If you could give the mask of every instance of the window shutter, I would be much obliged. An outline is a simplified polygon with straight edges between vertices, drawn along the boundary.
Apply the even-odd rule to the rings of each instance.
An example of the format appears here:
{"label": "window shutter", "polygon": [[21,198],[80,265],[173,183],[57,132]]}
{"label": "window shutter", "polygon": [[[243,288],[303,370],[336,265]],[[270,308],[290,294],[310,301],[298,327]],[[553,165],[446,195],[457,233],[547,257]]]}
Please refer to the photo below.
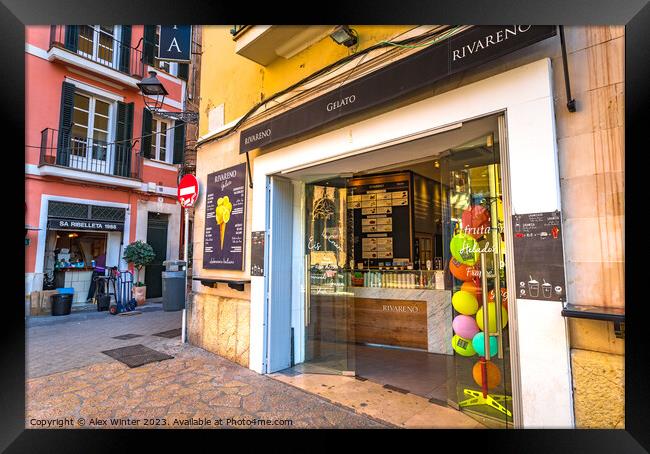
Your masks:
{"label": "window shutter", "polygon": [[65,42],[64,44],[66,49],[76,52],[78,48],[78,25],[67,25],[65,28]]}
{"label": "window shutter", "polygon": [[121,32],[119,50],[119,70],[124,73],[129,74],[130,65],[131,37],[131,25],[121,25]]}
{"label": "window shutter", "polygon": [[151,158],[152,136],[151,137],[152,129],[151,131],[152,121],[152,113],[145,107],[143,110],[142,137],[142,144],[141,153],[143,157],[147,158]]}
{"label": "window shutter", "polygon": [[178,66],[178,76],[179,78],[187,81],[188,80],[189,68],[189,64],[187,63],[179,63]]}
{"label": "window shutter", "polygon": [[144,43],[143,52],[143,59],[145,63],[154,66],[155,40],[156,25],[144,25],[143,45]]}
{"label": "window shutter", "polygon": [[115,157],[115,163],[114,174],[120,176],[131,177],[131,144],[133,124],[133,117],[134,103],[127,104],[118,101],[117,106],[116,132]]}
{"label": "window shutter", "polygon": [[74,99],[75,85],[67,82],[63,82],[62,88],[59,129],[58,135],[56,163],[59,165],[68,166],[70,153],[71,144],[70,142],[73,117]]}
{"label": "window shutter", "polygon": [[173,164],[182,164],[184,159],[185,143],[185,131],[186,127],[185,123],[180,120],[175,120],[174,136],[173,159]]}

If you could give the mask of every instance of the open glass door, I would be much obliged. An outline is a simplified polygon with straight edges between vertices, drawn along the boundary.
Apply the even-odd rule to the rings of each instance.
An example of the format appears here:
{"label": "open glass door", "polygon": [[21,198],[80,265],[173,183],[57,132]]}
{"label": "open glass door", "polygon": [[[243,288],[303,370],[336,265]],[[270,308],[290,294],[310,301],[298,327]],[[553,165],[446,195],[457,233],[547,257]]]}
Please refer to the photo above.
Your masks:
{"label": "open glass door", "polygon": [[349,212],[354,211],[347,209],[347,191],[345,178],[336,178],[325,181],[306,185],[305,190],[305,254],[304,258],[305,282],[305,362],[295,367],[306,373],[355,375],[354,348],[354,294],[350,291],[351,277],[348,267],[349,247],[348,239]]}
{"label": "open glass door", "polygon": [[505,243],[503,202],[498,135],[497,131],[477,138],[450,150],[439,160],[443,184],[443,243],[449,288],[452,289],[453,327],[453,355],[448,357],[448,403],[490,427],[501,428],[512,427],[513,421],[510,373],[506,278],[505,273]]}

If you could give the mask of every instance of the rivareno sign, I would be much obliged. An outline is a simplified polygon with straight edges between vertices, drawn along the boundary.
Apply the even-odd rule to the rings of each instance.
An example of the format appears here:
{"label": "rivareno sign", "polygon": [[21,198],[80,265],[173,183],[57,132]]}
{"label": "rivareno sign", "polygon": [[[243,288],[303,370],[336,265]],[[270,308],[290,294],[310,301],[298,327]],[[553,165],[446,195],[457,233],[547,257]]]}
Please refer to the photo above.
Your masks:
{"label": "rivareno sign", "polygon": [[240,154],[245,152],[305,133],[323,125],[369,108],[374,107],[444,79],[454,74],[477,66],[555,35],[556,26],[506,25],[504,26],[476,26],[365,76],[264,122],[242,131],[240,138]]}

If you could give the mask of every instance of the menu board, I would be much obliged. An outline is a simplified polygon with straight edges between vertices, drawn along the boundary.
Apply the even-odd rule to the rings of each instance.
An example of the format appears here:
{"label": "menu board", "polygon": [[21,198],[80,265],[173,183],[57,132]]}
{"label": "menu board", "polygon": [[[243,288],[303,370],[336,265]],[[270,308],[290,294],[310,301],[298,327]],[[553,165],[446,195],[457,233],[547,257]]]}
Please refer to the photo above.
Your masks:
{"label": "menu board", "polygon": [[347,200],[347,204],[349,215],[349,225],[354,227],[354,261],[373,267],[384,266],[388,267],[402,265],[411,262],[411,233],[410,220],[409,173],[384,177],[376,176],[366,179],[360,178],[352,180],[349,184]]}
{"label": "menu board", "polygon": [[207,179],[206,202],[206,212],[204,238],[203,269],[211,269],[243,270],[243,255],[245,247],[244,236],[245,209],[246,199],[246,164],[244,163],[233,167],[209,174]]}
{"label": "menu board", "polygon": [[537,300],[566,301],[566,291],[561,218],[559,211],[551,212],[522,214],[513,216],[513,241],[515,265],[516,291],[517,298]]}
{"label": "menu board", "polygon": [[265,231],[255,231],[251,233],[251,267],[250,272],[251,276],[264,276],[264,259],[265,237]]}

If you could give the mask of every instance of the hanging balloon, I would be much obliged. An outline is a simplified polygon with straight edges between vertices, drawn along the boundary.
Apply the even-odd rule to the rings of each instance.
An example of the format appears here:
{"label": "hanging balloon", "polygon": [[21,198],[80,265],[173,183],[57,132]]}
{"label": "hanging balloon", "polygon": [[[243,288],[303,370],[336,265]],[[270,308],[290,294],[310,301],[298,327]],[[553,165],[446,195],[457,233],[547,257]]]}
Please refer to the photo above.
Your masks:
{"label": "hanging balloon", "polygon": [[[507,289],[502,287],[501,290],[501,302],[503,307],[507,309],[507,298],[508,294]],[[488,298],[490,302],[494,302],[495,300],[495,290],[493,289],[488,293]]]}
{"label": "hanging balloon", "polygon": [[454,335],[452,339],[452,347],[459,355],[468,357],[475,355],[475,352],[470,339],[463,338],[458,335]]}
{"label": "hanging balloon", "polygon": [[[487,374],[487,388],[490,389],[496,388],[500,384],[501,380],[501,373],[499,369],[495,364],[490,361],[485,361],[485,365]],[[478,386],[483,387],[483,382],[481,366],[481,360],[473,366],[472,373],[474,379]]]}
{"label": "hanging balloon", "polygon": [[[485,356],[485,351],[484,336],[485,336],[483,332],[479,332],[473,336],[472,340],[472,344],[474,349],[479,356]],[[497,340],[495,336],[489,336],[489,342],[490,356],[496,355],[498,350]]]}
{"label": "hanging balloon", "polygon": [[474,295],[478,302],[480,307],[482,296],[482,290],[479,284],[478,284],[472,280],[465,282],[461,285],[461,290],[466,291]]}
{"label": "hanging balloon", "polygon": [[480,332],[475,320],[473,317],[466,315],[458,315],[453,319],[452,324],[453,331],[461,337],[467,339],[472,339],[476,334]]}
{"label": "hanging balloon", "polygon": [[462,220],[463,232],[464,232],[476,239],[480,238],[483,235],[489,233],[490,221],[490,214],[482,205],[475,205],[463,211]]}
{"label": "hanging balloon", "polygon": [[461,232],[453,236],[450,243],[450,250],[453,257],[454,258],[461,263],[472,266],[477,263],[479,254],[478,252],[479,246],[476,240],[471,236]]}
{"label": "hanging balloon", "polygon": [[460,290],[455,293],[452,297],[452,305],[455,310],[461,314],[466,315],[473,315],[477,313],[478,307],[478,302],[475,296],[468,292]]}
{"label": "hanging balloon", "polygon": [[[492,333],[496,332],[497,329],[496,324],[496,308],[494,302],[488,302],[489,332]],[[484,308],[482,307],[477,310],[476,316],[476,321],[479,327],[482,331],[486,331],[483,325],[483,312]],[[501,313],[502,325],[501,323],[503,329],[507,324],[508,316],[506,309],[502,308]]]}
{"label": "hanging balloon", "polygon": [[451,257],[449,264],[449,269],[452,275],[456,278],[462,281],[469,281],[476,277],[480,277],[480,270],[461,263],[455,259]]}

